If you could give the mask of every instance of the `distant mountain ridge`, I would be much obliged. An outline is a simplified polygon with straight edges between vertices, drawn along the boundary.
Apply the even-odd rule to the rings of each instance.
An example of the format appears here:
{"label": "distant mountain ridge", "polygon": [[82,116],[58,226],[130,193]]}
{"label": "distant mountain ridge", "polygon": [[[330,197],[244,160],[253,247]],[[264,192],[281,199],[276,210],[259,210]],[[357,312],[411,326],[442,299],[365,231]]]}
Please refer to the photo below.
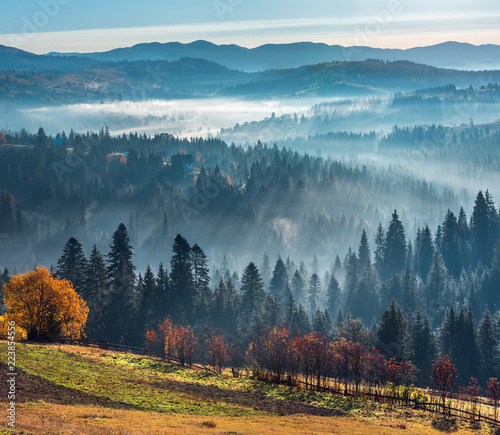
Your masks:
{"label": "distant mountain ridge", "polygon": [[218,45],[202,40],[186,44],[177,42],[161,43],[155,42],[138,44],[131,47],[114,49],[109,51],[89,53],[63,53],[51,52],[48,56],[74,56],[90,58],[94,60],[115,62],[120,61],[159,60],[175,61],[185,57],[198,58],[218,63],[229,68],[251,72],[273,69],[285,69],[327,62],[362,61],[370,59],[377,59],[389,61],[404,60],[443,68],[479,70],[500,69],[500,46],[491,44],[478,46],[466,43],[448,42],[430,46],[405,49],[384,49],[368,47],[347,47],[317,43],[305,42],[286,44],[267,44],[252,49],[236,45]]}

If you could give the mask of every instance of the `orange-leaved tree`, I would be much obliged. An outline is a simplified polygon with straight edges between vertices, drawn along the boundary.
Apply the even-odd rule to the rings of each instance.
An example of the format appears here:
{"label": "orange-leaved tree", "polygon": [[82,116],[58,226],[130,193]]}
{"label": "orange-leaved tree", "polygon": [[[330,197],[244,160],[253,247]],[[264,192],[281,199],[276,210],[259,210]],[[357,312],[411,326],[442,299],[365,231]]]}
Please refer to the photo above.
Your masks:
{"label": "orange-leaved tree", "polygon": [[4,302],[8,310],[8,317],[15,321],[16,325],[26,330],[28,340],[42,340],[55,339],[61,337],[80,338],[85,326],[89,310],[87,304],[77,293],[69,281],[56,279],[46,268],[37,267],[33,270],[22,274],[13,276],[10,282],[3,287]]}
{"label": "orange-leaved tree", "polygon": [[495,420],[497,417],[497,412],[498,402],[500,398],[500,384],[497,379],[498,378],[490,378],[487,382],[487,391],[488,397],[493,401],[495,416]]}
{"label": "orange-leaved tree", "polygon": [[448,354],[444,356],[441,356],[433,361],[432,368],[432,380],[439,395],[442,399],[443,407],[443,413],[445,409],[445,399],[448,394],[450,394],[455,386],[455,382],[457,375],[457,371]]}
{"label": "orange-leaved tree", "polygon": [[146,347],[147,351],[149,352],[153,352],[155,348],[157,341],[157,335],[155,331],[153,330],[148,330],[145,335]]}
{"label": "orange-leaved tree", "polygon": [[174,349],[181,365],[184,366],[186,363],[191,366],[196,342],[193,332],[190,326],[182,326],[174,327]]}
{"label": "orange-leaved tree", "polygon": [[209,363],[214,369],[217,373],[221,374],[230,362],[231,358],[230,350],[229,346],[222,336],[212,331],[206,341],[206,357]]}

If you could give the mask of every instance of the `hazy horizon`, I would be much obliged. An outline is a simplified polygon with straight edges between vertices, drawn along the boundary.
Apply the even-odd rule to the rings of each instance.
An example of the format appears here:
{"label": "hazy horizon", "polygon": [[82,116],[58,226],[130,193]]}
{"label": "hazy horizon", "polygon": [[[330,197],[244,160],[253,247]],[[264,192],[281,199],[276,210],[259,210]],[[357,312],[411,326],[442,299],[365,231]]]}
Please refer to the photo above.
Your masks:
{"label": "hazy horizon", "polygon": [[9,5],[0,35],[0,43],[40,54],[52,51],[69,52],[93,52],[134,45],[143,42],[161,42],[178,41],[184,43],[202,39],[218,44],[236,44],[250,48],[268,43],[317,42],[335,45],[403,49],[452,41],[466,42],[477,45],[486,44],[500,44],[500,34],[497,30],[500,13],[495,3],[484,0],[473,5],[468,2],[442,2],[438,5],[427,0],[414,4],[397,0],[369,2],[365,0],[357,0],[344,5],[333,4],[322,0],[309,3],[276,1],[271,5],[260,0],[249,3],[240,0],[204,2],[193,0],[182,5],[173,5],[152,0],[145,0],[139,12],[134,4],[112,1],[101,3],[91,0],[84,4],[64,0],[30,1]]}

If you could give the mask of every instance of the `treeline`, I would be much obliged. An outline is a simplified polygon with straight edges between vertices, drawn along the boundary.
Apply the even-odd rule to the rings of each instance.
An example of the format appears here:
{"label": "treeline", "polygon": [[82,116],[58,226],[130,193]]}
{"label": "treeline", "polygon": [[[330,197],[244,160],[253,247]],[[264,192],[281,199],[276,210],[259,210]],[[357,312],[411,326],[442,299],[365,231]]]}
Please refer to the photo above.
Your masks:
{"label": "treeline", "polygon": [[146,331],[154,328],[167,316],[180,323],[197,329],[214,328],[239,345],[247,345],[262,329],[281,325],[304,334],[315,332],[332,339],[353,319],[360,319],[361,332],[373,337],[371,343],[387,356],[413,361],[419,372],[427,372],[438,351],[449,354],[458,369],[461,382],[473,376],[485,380],[499,371],[498,348],[500,327],[498,290],[500,283],[499,217],[490,194],[479,192],[470,221],[462,209],[457,218],[450,210],[434,235],[427,226],[418,232],[414,242],[407,240],[404,228],[395,211],[386,230],[380,225],[376,234],[373,261],[368,237],[363,230],[358,251],[350,250],[343,261],[337,256],[329,270],[322,275],[316,258],[311,266],[278,257],[273,269],[268,255],[264,255],[261,266],[251,261],[241,274],[224,258],[222,264],[210,271],[208,257],[197,243],[192,246],[178,234],[173,245],[169,269],[162,262],[155,273],[150,265],[142,272],[137,273],[128,229],[121,223],[112,238],[109,253],[103,257],[95,245],[87,260],[80,242],[73,237],[69,239],[54,270],[56,277],[70,280],[91,309],[87,329],[88,337],[132,344],[140,344]]}
{"label": "treeline", "polygon": [[260,331],[249,344],[246,350],[229,342],[216,330],[209,328],[196,335],[190,326],[176,325],[169,316],[155,330],[149,330],[145,336],[147,350],[159,353],[169,360],[176,358],[181,365],[189,365],[197,361],[208,365],[211,370],[221,374],[230,365],[233,376],[238,377],[244,371],[254,378],[292,385],[304,385],[308,388],[335,389],[340,393],[356,395],[368,392],[424,402],[429,402],[428,393],[413,390],[415,383],[433,388],[435,396],[439,397],[444,407],[447,398],[454,397],[458,400],[468,400],[473,403],[473,412],[476,412],[477,397],[487,395],[493,401],[495,412],[500,394],[500,385],[497,378],[489,377],[482,387],[477,378],[466,379],[457,384],[458,371],[448,355],[438,356],[420,371],[411,361],[388,356],[372,345],[373,339],[358,321],[349,320],[333,340],[315,332],[304,335],[297,328],[291,329],[285,326],[268,327]]}

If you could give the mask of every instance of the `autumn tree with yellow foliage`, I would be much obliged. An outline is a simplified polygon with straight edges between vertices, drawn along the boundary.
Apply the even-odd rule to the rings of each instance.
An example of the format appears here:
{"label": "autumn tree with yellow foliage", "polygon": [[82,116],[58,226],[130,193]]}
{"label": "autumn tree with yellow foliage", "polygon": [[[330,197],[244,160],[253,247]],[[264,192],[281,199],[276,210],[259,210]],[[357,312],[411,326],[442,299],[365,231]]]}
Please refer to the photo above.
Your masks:
{"label": "autumn tree with yellow foliage", "polygon": [[38,267],[23,274],[13,276],[10,282],[4,286],[4,302],[8,310],[8,317],[16,322],[17,326],[26,330],[28,340],[44,340],[62,337],[79,338],[84,330],[89,310],[85,301],[78,295],[69,281],[56,279],[46,268]]}

